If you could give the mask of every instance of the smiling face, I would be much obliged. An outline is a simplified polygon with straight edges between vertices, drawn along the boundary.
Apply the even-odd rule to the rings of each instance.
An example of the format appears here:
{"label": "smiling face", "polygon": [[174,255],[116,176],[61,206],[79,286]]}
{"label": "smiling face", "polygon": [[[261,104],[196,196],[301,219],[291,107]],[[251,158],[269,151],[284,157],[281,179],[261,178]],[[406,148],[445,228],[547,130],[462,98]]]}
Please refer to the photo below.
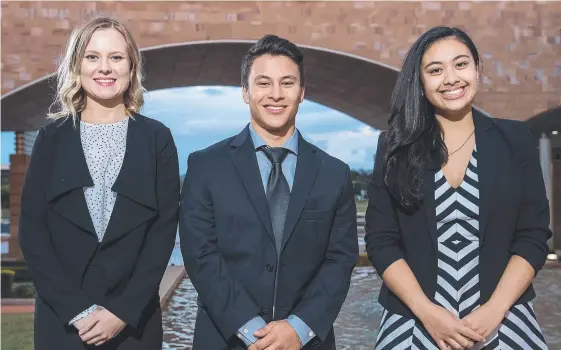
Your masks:
{"label": "smiling face", "polygon": [[114,29],[110,28],[95,31],[92,36],[85,50],[80,69],[80,78],[82,87],[86,93],[88,101],[92,99],[102,104],[109,103],[122,103],[124,94],[130,84],[131,72],[131,63],[127,53],[127,44],[123,35]]}
{"label": "smiling face", "polygon": [[431,45],[425,53],[421,63],[421,76],[424,93],[429,102],[434,106],[436,114],[446,117],[450,117],[464,114],[470,112],[472,102],[477,92],[479,74],[478,69],[473,56],[468,47],[460,41],[452,37],[440,40]]}
{"label": "smiling face", "polygon": [[243,88],[243,99],[250,107],[251,117],[254,125],[273,135],[286,134],[295,127],[295,119],[299,105],[304,100],[304,89],[301,85],[298,65],[287,56],[279,55],[266,55],[258,56],[252,63],[248,81],[248,88]]}

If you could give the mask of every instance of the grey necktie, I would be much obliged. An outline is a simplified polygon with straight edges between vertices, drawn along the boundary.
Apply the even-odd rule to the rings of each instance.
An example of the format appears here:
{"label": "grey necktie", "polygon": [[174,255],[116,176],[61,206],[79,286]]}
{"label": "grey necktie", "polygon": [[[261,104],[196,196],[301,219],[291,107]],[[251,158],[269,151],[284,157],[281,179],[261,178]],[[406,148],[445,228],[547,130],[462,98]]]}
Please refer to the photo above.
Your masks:
{"label": "grey necktie", "polygon": [[289,150],[281,147],[266,147],[260,148],[272,164],[271,172],[268,179],[266,195],[270,213],[270,217],[276,244],[277,252],[280,252],[286,215],[290,198],[290,189],[287,181],[282,171],[282,163],[288,154]]}

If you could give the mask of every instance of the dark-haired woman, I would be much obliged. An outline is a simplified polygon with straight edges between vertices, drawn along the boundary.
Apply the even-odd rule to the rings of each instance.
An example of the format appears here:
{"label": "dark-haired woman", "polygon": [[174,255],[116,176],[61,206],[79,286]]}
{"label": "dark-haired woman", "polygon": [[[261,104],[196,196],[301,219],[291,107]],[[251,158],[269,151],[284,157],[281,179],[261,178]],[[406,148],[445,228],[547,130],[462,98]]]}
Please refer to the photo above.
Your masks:
{"label": "dark-haired woman", "polygon": [[477,92],[481,63],[476,47],[464,32],[456,28],[436,27],[423,34],[414,44],[407,55],[392,96],[388,131],[380,136],[366,217],[366,242],[369,258],[384,282],[378,298],[384,310],[376,345],[377,349],[547,349],[532,306],[535,295],[531,282],[545,262],[549,237],[549,210],[534,140],[526,126],[519,122],[489,118],[472,108],[472,102]]}

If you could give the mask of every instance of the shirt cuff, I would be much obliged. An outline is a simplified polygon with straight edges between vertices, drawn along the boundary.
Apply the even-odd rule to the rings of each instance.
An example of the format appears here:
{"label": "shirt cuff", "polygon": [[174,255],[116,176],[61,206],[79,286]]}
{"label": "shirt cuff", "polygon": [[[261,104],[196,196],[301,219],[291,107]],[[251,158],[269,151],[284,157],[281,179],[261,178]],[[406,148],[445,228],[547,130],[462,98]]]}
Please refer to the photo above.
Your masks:
{"label": "shirt cuff", "polygon": [[72,325],[77,321],[84,318],[85,317],[90,314],[97,309],[98,305],[95,304],[93,305],[79,314],[71,320],[70,319],[69,325]]}
{"label": "shirt cuff", "polygon": [[304,321],[301,320],[298,316],[294,315],[290,315],[286,320],[293,328],[296,332],[301,342],[302,346],[306,345],[309,341],[313,339],[316,335],[307,325]]}
{"label": "shirt cuff", "polygon": [[261,316],[256,316],[249,321],[243,326],[239,329],[237,335],[244,343],[248,347],[254,343],[258,340],[254,335],[254,334],[258,329],[262,328],[267,325]]}

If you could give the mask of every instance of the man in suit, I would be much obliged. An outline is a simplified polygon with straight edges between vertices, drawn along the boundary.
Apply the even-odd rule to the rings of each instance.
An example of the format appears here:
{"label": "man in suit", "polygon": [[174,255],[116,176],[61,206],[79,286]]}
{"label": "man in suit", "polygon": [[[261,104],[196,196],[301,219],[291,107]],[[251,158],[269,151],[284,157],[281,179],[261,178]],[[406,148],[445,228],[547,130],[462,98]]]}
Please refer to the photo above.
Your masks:
{"label": "man in suit", "polygon": [[251,121],[241,133],[189,156],[187,173],[181,195],[180,227],[181,247],[187,272],[198,293],[198,310],[193,345],[195,350],[250,349],[336,349],[333,325],[348,292],[352,270],[358,258],[356,210],[349,167],[304,140],[294,125],[299,104],[304,100],[305,78],[302,51],[290,41],[268,34],[255,44],[242,59],[242,87],[244,100],[250,107]]}

